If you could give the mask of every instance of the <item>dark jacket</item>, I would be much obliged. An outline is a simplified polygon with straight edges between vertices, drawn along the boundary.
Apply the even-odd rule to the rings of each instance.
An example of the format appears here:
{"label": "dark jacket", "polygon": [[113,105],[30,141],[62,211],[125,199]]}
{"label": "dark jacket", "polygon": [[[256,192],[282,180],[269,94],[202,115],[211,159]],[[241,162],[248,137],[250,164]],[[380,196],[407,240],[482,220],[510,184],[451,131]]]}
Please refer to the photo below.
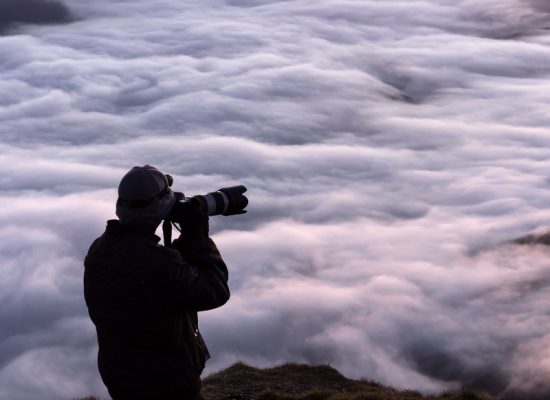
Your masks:
{"label": "dark jacket", "polygon": [[160,398],[161,393],[176,395],[184,392],[197,381],[209,356],[207,348],[198,329],[197,311],[209,310],[223,305],[229,298],[227,269],[212,239],[187,243],[180,238],[173,242],[173,249],[158,245],[160,238],[149,231],[138,226],[124,225],[113,219],[107,225],[105,233],[93,242],[85,259],[84,293],[90,316],[96,327],[99,346],[98,363],[101,376],[112,396],[116,398],[115,393],[137,394],[144,398]]}

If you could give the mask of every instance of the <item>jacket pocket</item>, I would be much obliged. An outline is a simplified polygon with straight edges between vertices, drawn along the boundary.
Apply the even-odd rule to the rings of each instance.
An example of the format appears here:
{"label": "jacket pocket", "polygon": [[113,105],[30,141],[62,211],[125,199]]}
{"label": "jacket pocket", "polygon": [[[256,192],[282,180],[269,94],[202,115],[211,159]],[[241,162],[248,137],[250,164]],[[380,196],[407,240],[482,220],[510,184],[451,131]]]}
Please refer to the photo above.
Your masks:
{"label": "jacket pocket", "polygon": [[206,361],[210,356],[207,348],[198,328],[196,321],[196,317],[190,313],[183,313],[178,315],[174,323],[173,339],[175,344],[175,349],[184,359],[183,361],[188,365],[190,370],[201,373],[204,368]]}

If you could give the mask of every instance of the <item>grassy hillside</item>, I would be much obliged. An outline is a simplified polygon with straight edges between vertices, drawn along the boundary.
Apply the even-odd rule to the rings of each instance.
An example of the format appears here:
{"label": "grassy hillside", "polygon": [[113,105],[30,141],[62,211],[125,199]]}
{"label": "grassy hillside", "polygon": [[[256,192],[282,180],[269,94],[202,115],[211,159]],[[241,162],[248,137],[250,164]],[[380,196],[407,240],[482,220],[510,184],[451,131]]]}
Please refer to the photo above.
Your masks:
{"label": "grassy hillside", "polygon": [[[421,400],[494,400],[490,396],[480,393],[468,390],[457,393],[447,393],[436,396],[425,396],[415,391],[400,391],[366,380],[352,380],[345,377],[329,366],[314,366],[294,364],[287,364],[272,368],[264,369],[255,368],[241,363],[237,363],[229,368],[206,377],[203,382],[203,395],[209,400]],[[93,397],[87,397],[79,400],[101,400]]]}
{"label": "grassy hillside", "polygon": [[370,381],[348,379],[329,366],[313,366],[293,364],[287,364],[273,368],[265,369],[257,369],[241,363],[238,363],[205,379],[203,393],[210,400],[307,400],[414,400],[418,399],[443,400],[492,400],[488,395],[466,390],[460,393],[450,393],[437,396],[423,396],[417,391],[398,391]]}

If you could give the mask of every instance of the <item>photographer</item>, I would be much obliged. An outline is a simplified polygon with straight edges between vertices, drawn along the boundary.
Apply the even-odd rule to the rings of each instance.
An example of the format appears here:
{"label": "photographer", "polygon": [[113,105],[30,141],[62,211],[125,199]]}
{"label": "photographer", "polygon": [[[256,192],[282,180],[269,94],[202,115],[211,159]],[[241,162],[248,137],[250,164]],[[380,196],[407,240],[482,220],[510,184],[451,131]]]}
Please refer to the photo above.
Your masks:
{"label": "photographer", "polygon": [[[99,347],[98,364],[100,374],[113,400],[179,400],[200,398],[200,376],[210,355],[198,329],[197,312],[219,307],[229,300],[228,271],[214,243],[209,237],[208,217],[197,198],[191,198],[186,207],[174,215],[176,195],[170,188],[171,178],[152,166],[133,167],[122,179],[119,185],[116,209],[118,220],[109,220],[104,234],[93,242],[85,259],[84,293],[90,316],[96,327]],[[181,225],[181,234],[169,247],[161,246],[155,232],[160,223],[169,217]]]}

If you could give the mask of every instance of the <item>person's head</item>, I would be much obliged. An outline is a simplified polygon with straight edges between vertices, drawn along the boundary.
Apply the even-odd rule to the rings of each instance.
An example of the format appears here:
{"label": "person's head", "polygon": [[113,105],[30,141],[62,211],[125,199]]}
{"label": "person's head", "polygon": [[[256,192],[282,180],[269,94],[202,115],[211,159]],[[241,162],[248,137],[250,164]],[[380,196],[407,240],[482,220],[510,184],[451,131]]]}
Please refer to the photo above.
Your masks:
{"label": "person's head", "polygon": [[175,202],[175,195],[169,186],[170,184],[167,176],[157,168],[147,165],[142,167],[136,166],[127,172],[121,180],[118,189],[118,198],[116,206],[116,213],[119,219],[122,224],[137,224],[155,230],[158,226],[171,210]]}

